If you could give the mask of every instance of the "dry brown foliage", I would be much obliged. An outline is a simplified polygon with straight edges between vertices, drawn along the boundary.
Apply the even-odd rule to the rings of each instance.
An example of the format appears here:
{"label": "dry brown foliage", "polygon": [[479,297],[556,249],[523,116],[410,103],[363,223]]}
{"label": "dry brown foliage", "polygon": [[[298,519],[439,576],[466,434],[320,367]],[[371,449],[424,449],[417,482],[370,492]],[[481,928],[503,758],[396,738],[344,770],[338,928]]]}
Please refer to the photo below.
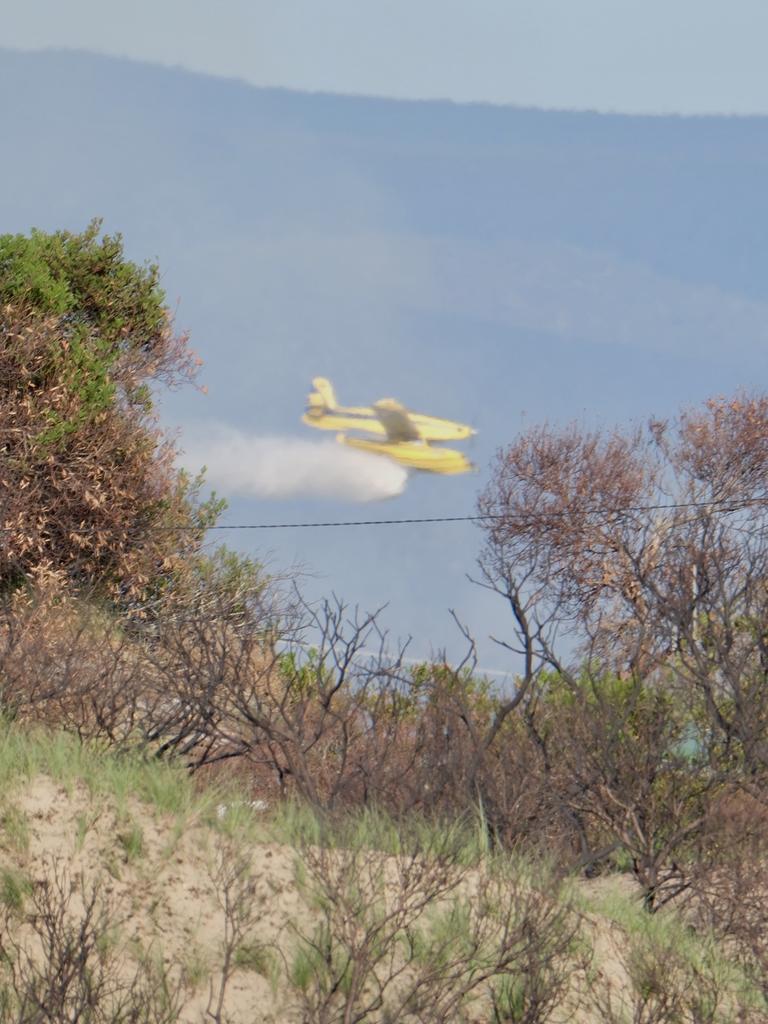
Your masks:
{"label": "dry brown foliage", "polygon": [[705,1024],[721,1024],[753,1021],[758,1024],[759,1017],[750,1017],[747,1007],[737,1005],[728,991],[714,957],[697,963],[670,943],[637,938],[631,941],[621,958],[627,981],[619,989],[613,985],[595,989],[593,1004],[595,1024]]}
{"label": "dry brown foliage", "polygon": [[[669,661],[672,652],[685,656],[691,671],[728,669],[726,654],[753,661],[761,655],[760,640],[738,630],[739,619],[749,622],[758,611],[757,580],[765,578],[767,552],[765,541],[765,437],[768,433],[768,398],[739,396],[730,401],[710,401],[703,410],[685,412],[675,424],[652,422],[646,432],[599,434],[573,425],[560,431],[546,427],[533,429],[497,455],[492,481],[479,499],[479,511],[489,517],[481,565],[485,583],[512,603],[517,645],[537,659],[560,667],[555,636],[566,626],[572,631],[582,657],[617,671],[635,670],[643,674]],[[738,650],[722,645],[740,631]],[[711,652],[711,641],[720,636],[719,651]],[[735,689],[735,678],[724,682]]]}
{"label": "dry brown foliage", "polygon": [[97,327],[69,317],[44,317],[29,308],[5,305],[0,308],[0,483],[3,499],[0,521],[0,584],[7,589],[46,565],[65,573],[68,581],[92,589],[95,584],[123,600],[143,593],[151,582],[171,569],[184,554],[198,547],[203,533],[186,529],[194,525],[188,487],[174,468],[175,448],[158,427],[141,387],[156,379],[176,380],[193,369],[185,337],[174,335],[168,318],[154,336],[107,352]]}
{"label": "dry brown foliage", "polygon": [[718,800],[711,816],[709,827],[703,838],[688,900],[689,913],[697,928],[713,932],[721,941],[723,947],[742,968],[768,1004],[768,816],[764,802],[733,788]]}
{"label": "dry brown foliage", "polygon": [[46,1022],[73,1022],[85,1020],[98,1024],[171,1024],[178,1020],[186,992],[183,976],[171,977],[159,962],[147,961],[127,975],[115,946],[115,930],[119,924],[108,901],[103,900],[97,886],[84,883],[53,863],[45,878],[34,884],[29,900],[31,905],[23,914],[4,908],[0,921],[0,951],[8,979],[0,994],[0,1017],[5,1024],[42,1024]]}
{"label": "dry brown foliage", "polygon": [[487,864],[474,869],[462,863],[454,837],[448,829],[426,843],[410,844],[403,834],[402,847],[393,857],[343,841],[340,847],[315,846],[302,848],[303,887],[316,908],[314,930],[298,934],[292,973],[307,1024],[343,1024],[379,1020],[444,1024],[482,1019],[521,1024],[544,1024],[561,1004],[576,972],[585,968],[586,960],[573,946],[579,919],[556,887],[546,895],[518,872]]}
{"label": "dry brown foliage", "polygon": [[[497,455],[492,480],[479,501],[486,539],[481,560],[482,584],[505,598],[511,610],[511,637],[500,642],[523,660],[521,714],[537,739],[544,769],[582,827],[587,817],[634,858],[635,869],[650,896],[660,886],[686,885],[684,865],[706,824],[710,803],[723,785],[739,785],[760,800],[768,791],[768,637],[764,628],[768,609],[768,397],[739,394],[683,413],[675,422],[651,422],[646,430],[599,432],[578,427],[532,429]],[[556,681],[562,714],[552,707],[552,678]]]}
{"label": "dry brown foliage", "polygon": [[38,586],[32,590],[26,588],[4,596],[0,617],[0,697],[4,714],[29,722],[68,729],[85,738],[103,738],[116,745],[128,742],[134,735],[150,687],[138,651],[112,616],[89,603],[72,595],[56,573],[37,573]]}

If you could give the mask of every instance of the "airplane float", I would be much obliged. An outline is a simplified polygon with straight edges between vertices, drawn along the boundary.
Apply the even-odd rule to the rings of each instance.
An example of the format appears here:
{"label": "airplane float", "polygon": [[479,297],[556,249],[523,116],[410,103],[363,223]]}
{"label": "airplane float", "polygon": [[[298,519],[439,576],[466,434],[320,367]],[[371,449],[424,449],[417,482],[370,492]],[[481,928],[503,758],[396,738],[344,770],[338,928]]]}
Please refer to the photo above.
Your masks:
{"label": "airplane float", "polygon": [[[394,399],[381,399],[369,407],[343,407],[338,404],[333,387],[328,379],[316,376],[312,382],[314,389],[308,397],[306,410],[302,418],[304,423],[316,429],[337,431],[337,441],[348,446],[388,457],[408,468],[443,474],[458,474],[467,472],[475,468],[464,453],[456,449],[436,447],[433,442],[463,440],[476,433],[472,428],[464,424],[419,413],[412,412]],[[349,430],[360,431],[373,437],[347,436]]]}

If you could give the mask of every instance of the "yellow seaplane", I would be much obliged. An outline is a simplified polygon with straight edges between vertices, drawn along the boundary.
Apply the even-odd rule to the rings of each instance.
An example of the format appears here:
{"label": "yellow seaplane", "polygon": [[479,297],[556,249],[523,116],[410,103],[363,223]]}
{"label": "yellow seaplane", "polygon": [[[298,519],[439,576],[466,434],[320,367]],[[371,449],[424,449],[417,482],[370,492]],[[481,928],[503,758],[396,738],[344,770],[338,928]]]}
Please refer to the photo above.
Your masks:
{"label": "yellow seaplane", "polygon": [[[381,399],[369,407],[345,407],[338,404],[333,387],[328,379],[316,376],[312,382],[314,390],[310,393],[302,420],[306,424],[317,429],[337,431],[337,441],[348,446],[388,457],[408,468],[444,474],[460,474],[475,468],[463,452],[455,449],[435,447],[432,442],[463,440],[476,433],[471,427],[457,422],[412,412],[394,399]],[[371,434],[372,438],[348,436],[346,432],[352,430]]]}

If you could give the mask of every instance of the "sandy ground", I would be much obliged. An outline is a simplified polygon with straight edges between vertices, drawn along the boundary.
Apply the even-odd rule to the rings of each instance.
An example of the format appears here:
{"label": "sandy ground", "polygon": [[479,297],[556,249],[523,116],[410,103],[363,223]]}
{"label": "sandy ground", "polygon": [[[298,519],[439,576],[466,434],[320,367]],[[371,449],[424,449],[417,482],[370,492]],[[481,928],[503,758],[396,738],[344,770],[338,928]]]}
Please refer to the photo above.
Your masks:
{"label": "sandy ground", "polygon": [[[185,1006],[181,1021],[200,1021],[212,991],[217,996],[225,919],[216,875],[227,840],[206,826],[191,821],[180,836],[175,836],[172,819],[165,820],[137,801],[130,801],[123,816],[108,802],[98,807],[83,785],[71,793],[47,777],[41,775],[19,791],[4,798],[26,817],[28,824],[28,848],[21,857],[18,851],[2,850],[1,861],[19,868],[34,882],[49,876],[55,866],[83,884],[95,883],[114,911],[114,919],[125,941],[161,957],[168,964],[185,964],[201,981]],[[302,918],[303,909],[295,883],[295,854],[291,849],[270,844],[258,844],[251,849],[252,937],[260,943],[286,942],[288,922]],[[276,1022],[294,1019],[288,1008],[276,998],[267,979],[254,970],[237,970],[226,990],[226,1010],[233,1022],[250,1021]],[[141,828],[141,852],[129,850],[132,829]]]}
{"label": "sandy ground", "polygon": [[[218,998],[226,927],[221,865],[233,855],[225,837],[193,816],[180,831],[171,819],[132,799],[120,814],[111,800],[92,797],[83,784],[70,791],[43,775],[2,796],[0,804],[5,821],[9,814],[27,821],[23,843],[6,829],[0,832],[0,868],[18,870],[34,883],[57,871],[76,881],[81,890],[94,883],[112,908],[112,922],[118,929],[121,948],[162,956],[166,964],[185,964],[193,983],[179,1021],[199,1023]],[[250,945],[280,948],[289,956],[297,929],[311,931],[313,911],[297,887],[297,852],[292,848],[264,841],[248,847],[247,936]],[[286,984],[270,982],[263,967],[245,965],[235,970],[225,990],[226,1019],[235,1024],[279,1024],[302,1020],[295,993]],[[588,914],[583,921],[596,951],[595,969],[613,986],[622,986],[622,970],[617,954],[621,941],[621,929]],[[557,1019],[587,1022],[596,1018],[563,1005]],[[489,1018],[480,1012],[477,1022]],[[589,883],[593,890],[601,883]]]}

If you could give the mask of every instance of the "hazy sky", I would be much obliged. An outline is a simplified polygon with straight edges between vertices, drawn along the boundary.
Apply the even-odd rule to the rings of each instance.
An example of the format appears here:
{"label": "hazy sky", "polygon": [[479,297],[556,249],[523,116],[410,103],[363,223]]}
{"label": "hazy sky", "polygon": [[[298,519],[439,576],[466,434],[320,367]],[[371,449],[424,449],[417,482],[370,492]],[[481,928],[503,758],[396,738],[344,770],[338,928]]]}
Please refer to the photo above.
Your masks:
{"label": "hazy sky", "polygon": [[1,0],[0,45],[28,49],[67,47],[135,57],[243,79],[255,84],[412,98],[447,98],[550,107],[641,112],[768,113],[768,61],[764,60],[768,30],[768,0],[216,0]]}

